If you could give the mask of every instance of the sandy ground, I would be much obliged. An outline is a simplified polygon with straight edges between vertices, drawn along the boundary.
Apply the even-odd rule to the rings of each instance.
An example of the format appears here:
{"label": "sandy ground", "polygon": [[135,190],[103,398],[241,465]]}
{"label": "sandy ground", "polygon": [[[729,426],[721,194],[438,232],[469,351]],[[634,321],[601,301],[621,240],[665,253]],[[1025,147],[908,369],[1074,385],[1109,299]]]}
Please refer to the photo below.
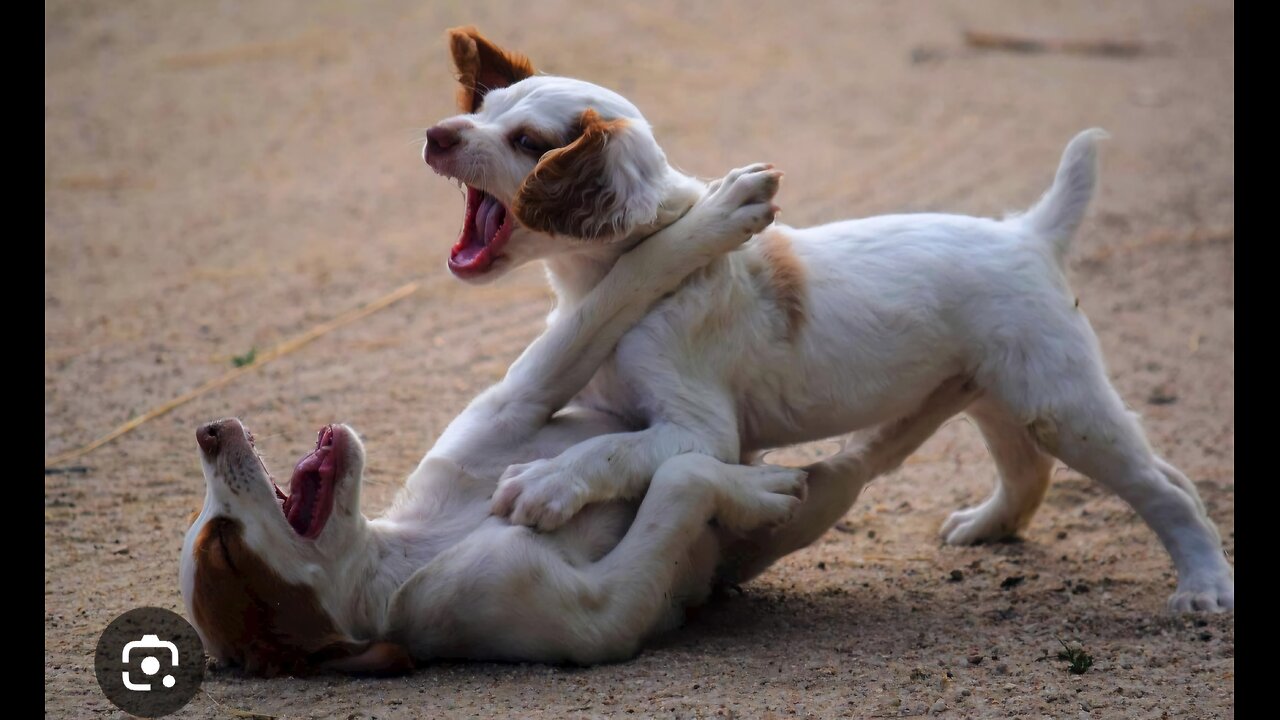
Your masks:
{"label": "sandy ground", "polygon": [[[945,210],[989,215],[1026,206],[1047,186],[1063,144],[1079,128],[1106,127],[1102,189],[1071,260],[1071,280],[1099,335],[1120,393],[1144,416],[1154,445],[1195,480],[1234,558],[1234,10],[1232,2],[690,3],[310,2],[261,3],[49,2],[46,12],[45,457],[78,445],[232,367],[232,356],[267,347],[415,279],[424,285],[414,296],[219,389],[74,462],[88,472],[45,476],[45,695],[49,717],[117,716],[93,681],[91,655],[98,633],[119,613],[142,604],[181,609],[176,577],[184,520],[203,495],[192,431],[200,422],[231,414],[247,419],[273,467],[285,469],[311,446],[318,425],[346,420],[366,435],[371,467],[365,508],[377,513],[449,418],[500,373],[537,331],[551,299],[538,268],[527,268],[497,286],[470,290],[448,277],[443,261],[461,220],[461,194],[420,162],[421,129],[454,111],[443,29],[468,22],[531,56],[542,71],[581,76],[619,90],[646,112],[672,161],[705,177],[754,160],[774,161],[788,173],[779,201],[793,226],[890,211]],[[624,664],[579,670],[535,665],[437,664],[398,680],[259,680],[216,669],[182,717],[233,717],[232,708],[290,717],[838,716],[1227,717],[1234,715],[1234,615],[1182,620],[1161,613],[1175,577],[1156,536],[1117,498],[1064,469],[1022,542],[967,549],[940,546],[935,533],[948,512],[986,497],[994,471],[974,427],[954,420],[896,474],[873,484],[839,528]],[[1129,59],[966,50],[963,28],[1063,37],[1133,38],[1168,42],[1167,52]],[[1082,643],[1096,664],[1078,677],[1056,659],[1057,637]]]}

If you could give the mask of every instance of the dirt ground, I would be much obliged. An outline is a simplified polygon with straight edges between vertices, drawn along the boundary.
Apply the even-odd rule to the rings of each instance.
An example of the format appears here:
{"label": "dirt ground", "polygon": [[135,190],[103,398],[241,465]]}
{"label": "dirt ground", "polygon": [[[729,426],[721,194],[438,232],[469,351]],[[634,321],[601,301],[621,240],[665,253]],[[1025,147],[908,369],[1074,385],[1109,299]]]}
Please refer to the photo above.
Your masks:
{"label": "dirt ground", "polygon": [[[203,496],[193,431],[200,422],[235,414],[252,426],[273,468],[288,469],[325,422],[348,421],[366,436],[370,467],[365,509],[378,513],[445,423],[534,337],[551,301],[539,268],[529,267],[494,286],[471,290],[449,277],[443,262],[461,221],[462,194],[420,161],[421,130],[455,110],[443,29],[467,23],[530,55],[540,70],[585,78],[621,91],[645,112],[673,163],[707,178],[752,161],[773,161],[788,173],[779,201],[792,226],[893,211],[941,210],[991,215],[1028,206],[1048,185],[1063,144],[1082,127],[1106,127],[1101,190],[1071,259],[1070,278],[1099,335],[1120,393],[1144,417],[1154,446],[1196,481],[1234,559],[1234,5],[1230,2],[696,2],[268,2],[157,2],[46,4],[45,273],[45,458],[81,444],[233,367],[232,357],[270,346],[417,279],[415,295],[220,388],[69,464],[87,471],[45,476],[45,696],[48,717],[119,716],[93,682],[92,647],[110,619],[137,605],[182,610],[176,575],[185,518]],[[286,717],[855,716],[1210,718],[1234,716],[1234,615],[1178,619],[1163,613],[1174,569],[1154,535],[1120,500],[1063,468],[1023,541],[978,548],[942,547],[935,533],[948,512],[986,497],[995,471],[973,426],[953,420],[896,474],[875,482],[838,528],[624,664],[583,669],[531,665],[435,664],[399,680],[253,679],[216,669],[181,717],[234,717],[236,709]],[[965,28],[1052,37],[1160,40],[1158,52],[1129,58],[983,51],[965,47]],[[1084,675],[1068,674],[1055,637],[1080,642],[1096,662]],[[822,450],[803,447],[785,454],[796,461]]]}

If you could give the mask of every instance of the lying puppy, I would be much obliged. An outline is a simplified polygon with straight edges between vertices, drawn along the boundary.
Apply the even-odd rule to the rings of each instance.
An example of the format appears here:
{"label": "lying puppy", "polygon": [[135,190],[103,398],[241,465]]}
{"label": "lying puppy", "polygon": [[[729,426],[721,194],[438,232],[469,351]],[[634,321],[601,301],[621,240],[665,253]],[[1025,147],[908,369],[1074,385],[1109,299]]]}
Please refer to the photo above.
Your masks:
{"label": "lying puppy", "polygon": [[[1095,143],[1103,134],[1095,130],[1079,134],[1066,148],[1051,189],[1027,212],[1001,221],[939,214],[885,216],[800,229],[776,226],[694,275],[623,338],[615,354],[574,404],[618,415],[632,431],[592,438],[552,458],[515,465],[505,474],[493,505],[495,513],[544,530],[560,527],[589,503],[641,496],[658,467],[679,453],[700,452],[731,463],[760,450],[839,435],[906,416],[947,377],[970,377],[983,395],[965,410],[979,427],[1000,471],[995,492],[983,505],[954,513],[941,528],[947,543],[968,544],[1008,537],[1026,526],[1046,493],[1054,457],[1116,492],[1149,523],[1172,556],[1180,579],[1169,606],[1176,610],[1221,610],[1234,607],[1233,571],[1193,483],[1152,451],[1139,425],[1108,381],[1098,341],[1065,280],[1062,261],[1095,189]],[[704,190],[704,184],[669,165],[640,112],[620,95],[584,81],[534,74],[530,62],[466,28],[449,31],[463,113],[428,129],[423,158],[436,171],[467,184],[466,224],[448,262],[455,276],[485,283],[532,259],[544,259],[561,308],[574,308],[630,246],[683,214]]]}
{"label": "lying puppy", "polygon": [[[680,455],[661,465],[642,504],[610,503],[591,506],[555,532],[538,533],[490,515],[490,501],[500,473],[511,463],[552,456],[583,440],[624,429],[611,415],[584,410],[555,414],[592,377],[624,332],[679,281],[772,222],[778,175],[764,165],[734,171],[711,188],[684,217],[617,261],[603,281],[523,352],[503,380],[473,401],[448,427],[383,516],[369,521],[359,512],[364,449],[351,428],[335,424],[321,430],[316,449],[297,463],[287,497],[274,483],[246,429],[235,418],[209,424],[196,431],[206,484],[205,501],[183,541],[180,581],[187,612],[211,657],[260,675],[299,674],[324,669],[360,673],[394,673],[431,658],[595,662],[625,658],[636,652],[644,638],[679,621],[683,607],[704,600],[720,564],[732,581],[758,571],[801,538],[812,535],[832,504],[850,503],[869,478],[899,463],[974,394],[961,380],[948,383],[905,420],[834,459],[802,469],[728,465],[702,455]],[[800,502],[807,471],[812,504]],[[750,530],[783,524],[781,531]]]}

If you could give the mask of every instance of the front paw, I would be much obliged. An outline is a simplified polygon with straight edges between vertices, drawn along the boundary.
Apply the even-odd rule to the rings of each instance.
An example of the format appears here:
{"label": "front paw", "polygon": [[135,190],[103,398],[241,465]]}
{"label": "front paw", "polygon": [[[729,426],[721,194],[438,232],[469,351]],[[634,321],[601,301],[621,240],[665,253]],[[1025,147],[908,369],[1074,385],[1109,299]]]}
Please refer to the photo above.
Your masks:
{"label": "front paw", "polygon": [[1216,572],[1210,571],[1185,579],[1180,578],[1176,592],[1169,599],[1167,605],[1170,611],[1178,614],[1197,612],[1217,613],[1234,610],[1234,577],[1230,570]]}
{"label": "front paw", "polygon": [[538,460],[530,463],[510,466],[503,474],[492,500],[491,511],[496,516],[509,518],[512,523],[535,528],[541,531],[550,531],[562,526],[586,504],[587,485],[578,475],[554,460]]}
{"label": "front paw", "polygon": [[727,252],[762,230],[773,222],[779,210],[771,201],[778,191],[783,172],[772,169],[774,165],[759,163],[734,170],[709,185],[707,193],[701,201],[702,209],[711,215],[714,228],[703,237],[715,246],[709,249],[717,253]]}
{"label": "front paw", "polygon": [[755,530],[775,528],[788,522],[794,515],[806,494],[807,487],[806,480],[807,474],[803,469],[779,466],[759,465],[755,466],[744,466],[732,480],[722,485],[720,499],[715,516],[721,525],[732,531],[742,534]]}

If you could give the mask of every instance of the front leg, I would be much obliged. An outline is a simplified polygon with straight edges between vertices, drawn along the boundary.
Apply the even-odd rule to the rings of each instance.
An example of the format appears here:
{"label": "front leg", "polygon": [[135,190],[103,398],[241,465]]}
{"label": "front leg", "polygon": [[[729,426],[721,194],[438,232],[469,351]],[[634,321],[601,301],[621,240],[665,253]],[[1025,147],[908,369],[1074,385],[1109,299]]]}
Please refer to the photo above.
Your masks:
{"label": "front leg", "polygon": [[713,534],[708,532],[708,522],[714,518],[720,525],[740,533],[786,523],[801,503],[805,490],[803,470],[766,465],[750,466],[723,463],[701,454],[683,454],[665,461],[659,468],[630,528],[615,548],[598,561],[577,571],[572,580],[561,575],[541,589],[554,593],[556,602],[521,602],[522,609],[530,606],[552,608],[555,612],[541,621],[547,627],[560,627],[551,635],[564,644],[559,653],[580,664],[623,660],[635,654],[645,638],[682,620],[684,606],[704,600],[710,588],[715,556]]}
{"label": "front leg", "polygon": [[525,527],[492,526],[449,549],[413,574],[391,597],[386,628],[381,639],[402,644],[419,660],[443,657],[517,661],[592,663],[623,660],[635,654],[645,638],[682,617],[682,606],[706,598],[715,563],[716,538],[707,526],[711,518],[738,532],[785,523],[793,515],[804,494],[804,471],[788,467],[727,465],[704,455],[684,454],[661,465],[631,525],[615,547],[594,563],[577,563]]}
{"label": "front leg", "polygon": [[512,466],[503,474],[491,505],[492,513],[500,517],[509,516],[512,523],[548,531],[559,528],[587,504],[617,499],[634,499],[642,496],[655,472],[667,459],[685,453],[698,453],[731,463],[739,456],[739,443],[731,415],[721,423],[697,429],[687,424],[661,422],[641,431],[599,436],[573,446],[556,457]]}
{"label": "front leg", "polygon": [[516,359],[503,380],[477,397],[446,429],[430,453],[463,462],[468,458],[491,457],[502,448],[527,442],[557,410],[563,407],[584,388],[626,332],[639,321],[660,298],[676,289],[691,273],[738,246],[771,223],[778,209],[771,202],[782,176],[769,165],[759,164],[732,171],[714,186],[681,218],[622,256],[608,274],[572,311],[561,316]]}

